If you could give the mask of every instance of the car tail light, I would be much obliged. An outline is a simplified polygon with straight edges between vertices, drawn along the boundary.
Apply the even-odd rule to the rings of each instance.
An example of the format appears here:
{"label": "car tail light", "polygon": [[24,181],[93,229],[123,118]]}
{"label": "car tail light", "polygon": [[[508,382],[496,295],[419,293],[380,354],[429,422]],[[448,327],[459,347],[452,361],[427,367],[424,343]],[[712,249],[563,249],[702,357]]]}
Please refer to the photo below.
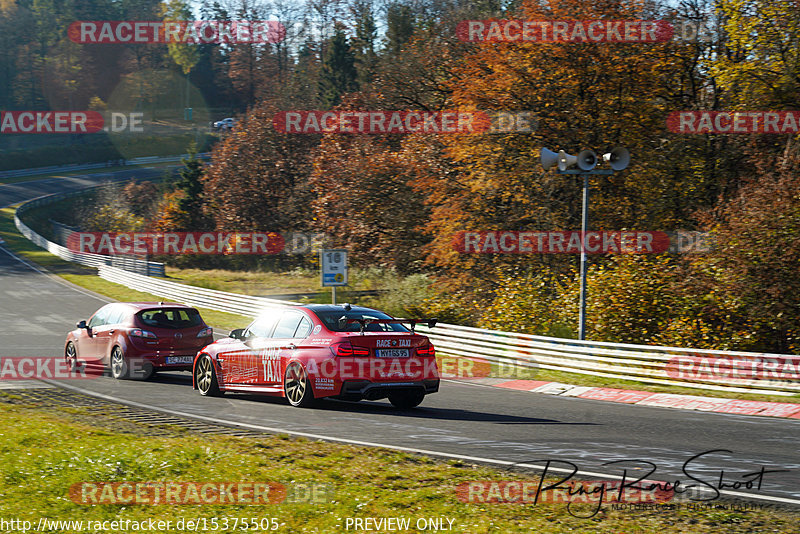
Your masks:
{"label": "car tail light", "polygon": [[199,332],[196,337],[198,338],[209,337],[213,335],[213,329],[210,327],[206,327]]}
{"label": "car tail light", "polygon": [[354,346],[347,342],[332,344],[330,348],[335,356],[343,357],[360,356],[369,356],[369,349],[364,347]]}
{"label": "car tail light", "polygon": [[152,339],[157,339],[157,336],[152,332],[140,329],[132,329],[129,335],[133,337],[136,337]]}
{"label": "car tail light", "polygon": [[431,357],[435,356],[435,350],[433,344],[429,344],[424,346],[418,347],[416,350],[418,356],[424,356]]}

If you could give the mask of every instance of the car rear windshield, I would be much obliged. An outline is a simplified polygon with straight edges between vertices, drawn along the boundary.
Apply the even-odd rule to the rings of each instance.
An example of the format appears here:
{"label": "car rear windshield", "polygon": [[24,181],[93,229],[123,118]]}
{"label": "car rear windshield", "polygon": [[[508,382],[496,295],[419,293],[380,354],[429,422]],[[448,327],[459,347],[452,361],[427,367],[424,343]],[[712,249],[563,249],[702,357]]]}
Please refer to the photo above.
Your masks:
{"label": "car rear windshield", "polygon": [[195,327],[204,324],[199,312],[195,309],[187,308],[158,308],[140,311],[137,316],[144,325],[153,327],[177,329]]}
{"label": "car rear windshield", "polygon": [[[318,316],[329,330],[336,332],[357,332],[361,330],[361,325],[357,323],[348,324],[345,328],[339,328],[339,319],[343,317],[350,319],[393,319],[389,315],[375,311],[365,312],[347,311],[343,310],[341,311],[333,311],[317,312]],[[365,332],[408,332],[408,329],[400,323],[371,323],[366,326]]]}

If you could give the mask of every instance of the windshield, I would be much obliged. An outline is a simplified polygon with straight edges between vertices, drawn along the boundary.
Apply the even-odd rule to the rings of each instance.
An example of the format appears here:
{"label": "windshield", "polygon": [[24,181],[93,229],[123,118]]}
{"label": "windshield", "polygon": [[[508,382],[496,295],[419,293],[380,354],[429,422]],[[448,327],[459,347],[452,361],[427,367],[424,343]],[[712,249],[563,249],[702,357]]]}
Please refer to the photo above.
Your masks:
{"label": "windshield", "polygon": [[[376,311],[367,311],[361,312],[340,310],[342,311],[330,311],[316,313],[328,329],[335,332],[357,332],[361,330],[361,325],[357,323],[348,324],[345,328],[339,328],[339,319],[343,317],[356,320],[363,319],[393,319],[392,317],[384,313]],[[365,332],[406,332],[410,331],[406,327],[399,323],[374,323],[366,325]]]}

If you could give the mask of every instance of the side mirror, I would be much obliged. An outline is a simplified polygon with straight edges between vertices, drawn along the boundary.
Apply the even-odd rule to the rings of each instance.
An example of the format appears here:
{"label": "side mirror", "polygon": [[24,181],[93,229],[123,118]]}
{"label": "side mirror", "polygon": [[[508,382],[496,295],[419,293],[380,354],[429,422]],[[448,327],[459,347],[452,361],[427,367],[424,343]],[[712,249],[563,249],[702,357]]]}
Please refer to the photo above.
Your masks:
{"label": "side mirror", "polygon": [[237,329],[235,329],[230,332],[228,337],[239,340],[243,340],[244,338],[244,333],[245,329],[241,328]]}
{"label": "side mirror", "polygon": [[85,320],[82,320],[76,324],[76,328],[81,329],[83,329],[88,328]]}

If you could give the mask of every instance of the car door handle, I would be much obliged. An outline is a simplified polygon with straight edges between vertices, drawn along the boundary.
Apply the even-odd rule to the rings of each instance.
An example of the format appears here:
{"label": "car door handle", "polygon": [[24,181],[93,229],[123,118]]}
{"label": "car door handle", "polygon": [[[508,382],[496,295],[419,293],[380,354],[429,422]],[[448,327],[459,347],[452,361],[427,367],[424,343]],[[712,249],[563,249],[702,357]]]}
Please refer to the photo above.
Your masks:
{"label": "car door handle", "polygon": [[280,347],[283,349],[291,350],[295,350],[297,348],[295,344],[289,344],[289,345],[285,347]]}
{"label": "car door handle", "polygon": [[112,329],[108,331],[109,334],[113,334],[115,331],[116,330]]}

